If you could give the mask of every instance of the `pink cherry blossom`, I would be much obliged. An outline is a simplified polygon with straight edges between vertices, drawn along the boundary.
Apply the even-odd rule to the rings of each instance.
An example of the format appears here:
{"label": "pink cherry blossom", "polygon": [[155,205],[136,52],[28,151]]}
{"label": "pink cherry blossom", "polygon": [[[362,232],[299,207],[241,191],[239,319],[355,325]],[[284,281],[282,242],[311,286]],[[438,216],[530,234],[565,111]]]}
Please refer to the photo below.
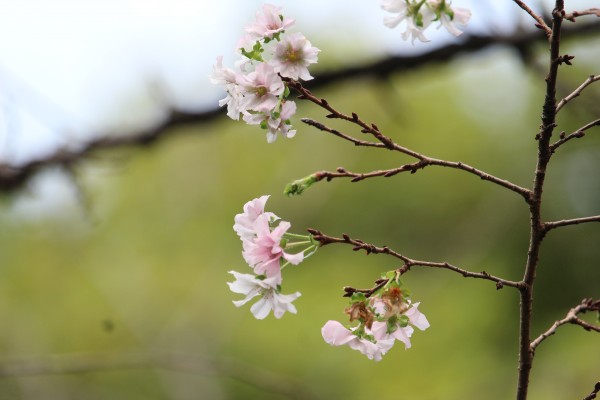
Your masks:
{"label": "pink cherry blossom", "polygon": [[239,308],[258,295],[262,298],[251,307],[252,314],[258,319],[263,319],[267,317],[272,310],[275,317],[280,319],[286,311],[295,314],[297,313],[297,308],[291,303],[296,299],[302,295],[298,292],[292,294],[286,295],[278,293],[277,287],[278,283],[276,278],[258,279],[255,275],[247,274],[241,274],[235,271],[229,271],[237,279],[233,282],[228,282],[230,289],[235,293],[244,294],[246,297],[242,300],[232,302]]}
{"label": "pink cherry blossom", "polygon": [[381,299],[374,299],[372,304],[377,313],[388,319],[393,316],[399,317],[401,315],[405,315],[409,320],[409,325],[402,327],[399,322],[394,326],[393,332],[388,332],[388,321],[374,321],[372,328],[374,336],[377,340],[384,340],[393,339],[403,342],[406,349],[411,347],[410,339],[414,331],[413,326],[423,331],[430,326],[426,317],[418,309],[419,303],[412,304],[407,303],[400,308],[402,311],[395,314],[389,311]]}
{"label": "pink cherry blossom", "polygon": [[264,38],[272,39],[274,35],[292,26],[295,22],[294,20],[282,16],[281,12],[282,8],[269,4],[264,4],[263,7],[262,12],[257,12],[255,22],[245,30],[249,35],[257,39]]}
{"label": "pink cherry blossom", "polygon": [[279,219],[273,212],[265,212],[265,205],[270,195],[264,195],[247,202],[243,207],[243,213],[237,214],[234,218],[234,224],[233,228],[236,232],[242,241],[250,240],[256,236],[256,232],[255,225],[256,221],[260,215],[266,215],[268,221],[273,221]]}
{"label": "pink cherry blossom", "polygon": [[308,72],[308,66],[318,62],[317,56],[320,49],[312,46],[305,36],[300,33],[294,33],[288,35],[280,42],[276,45],[273,59],[269,62],[273,65],[275,72],[279,72],[281,76],[297,80],[299,79],[306,80],[314,79]]}
{"label": "pink cherry blossom", "polygon": [[374,337],[378,340],[396,340],[400,341],[404,343],[406,349],[410,349],[411,345],[410,339],[415,329],[410,326],[403,327],[397,326],[393,332],[389,333],[387,332],[388,328],[387,323],[383,322],[375,321],[373,324],[372,329]]}
{"label": "pink cherry blossom", "polygon": [[380,361],[382,357],[393,345],[393,340],[379,340],[375,343],[365,338],[361,338],[354,333],[355,328],[350,330],[337,321],[329,320],[322,328],[321,332],[324,339],[329,345],[336,346],[347,345],[353,349],[359,351],[370,359],[374,359],[376,361]]}
{"label": "pink cherry blossom", "polygon": [[267,133],[267,139],[268,143],[273,143],[277,138],[279,134],[287,138],[291,138],[296,135],[296,130],[290,129],[292,127],[288,123],[289,119],[296,113],[296,104],[292,101],[287,101],[282,104],[281,110],[274,119],[274,113],[262,113],[246,114],[243,119],[247,123],[251,125],[266,123]]}
{"label": "pink cherry blossom", "polygon": [[253,72],[243,76],[239,83],[242,88],[245,99],[244,106],[246,110],[251,110],[259,112],[271,112],[277,105],[279,101],[278,97],[284,92],[284,84],[280,77],[274,70],[272,66],[267,63],[259,63]]}
{"label": "pink cherry blossom", "polygon": [[252,241],[243,241],[244,250],[242,254],[247,263],[254,268],[255,273],[261,275],[266,275],[268,278],[275,277],[281,282],[281,272],[280,259],[283,258],[291,264],[296,265],[300,263],[304,258],[303,253],[291,254],[285,252],[281,246],[282,237],[292,225],[286,221],[281,221],[278,226],[271,231],[268,221],[268,217],[263,214],[257,217],[255,224],[256,236]]}

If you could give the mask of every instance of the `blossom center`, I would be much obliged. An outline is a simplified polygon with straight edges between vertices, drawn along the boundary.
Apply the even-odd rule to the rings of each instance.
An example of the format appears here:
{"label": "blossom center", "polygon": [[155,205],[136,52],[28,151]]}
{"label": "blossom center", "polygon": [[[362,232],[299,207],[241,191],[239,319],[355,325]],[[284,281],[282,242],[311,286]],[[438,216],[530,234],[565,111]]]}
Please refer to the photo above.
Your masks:
{"label": "blossom center", "polygon": [[263,86],[256,88],[255,94],[256,92],[257,97],[261,97],[265,96],[268,92],[267,88]]}
{"label": "blossom center", "polygon": [[285,55],[285,59],[290,62],[292,63],[296,63],[298,61],[302,59],[302,55],[300,51],[296,50],[290,46],[291,47],[288,47],[286,52]]}

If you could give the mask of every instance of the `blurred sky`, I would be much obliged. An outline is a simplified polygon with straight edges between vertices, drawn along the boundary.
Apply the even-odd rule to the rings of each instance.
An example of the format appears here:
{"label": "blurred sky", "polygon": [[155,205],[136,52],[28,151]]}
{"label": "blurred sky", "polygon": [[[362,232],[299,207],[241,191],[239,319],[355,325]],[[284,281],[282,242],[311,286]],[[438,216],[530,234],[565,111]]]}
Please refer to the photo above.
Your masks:
{"label": "blurred sky", "polygon": [[[44,0],[20,1],[0,0],[0,163],[18,164],[64,147],[74,148],[89,138],[109,134],[123,134],[160,121],[169,105],[182,109],[199,110],[215,107],[221,89],[209,84],[208,77],[216,56],[224,55],[226,64],[234,63],[234,44],[263,2],[256,0],[106,0],[99,2],[72,0]],[[303,32],[317,47],[340,47],[335,62],[356,63],[356,53],[367,57],[380,56],[386,53],[408,53],[422,51],[455,39],[443,30],[429,29],[427,33],[432,43],[411,45],[400,40],[402,28],[391,30],[383,26],[384,11],[380,9],[378,0],[306,0],[301,2],[272,1],[283,8],[284,15],[297,19],[296,29]],[[452,5],[470,8],[474,14],[467,30],[472,33],[509,31],[524,23],[531,26],[532,21],[510,1],[482,1],[456,0]],[[580,9],[595,2],[575,1],[567,3],[573,9]],[[354,45],[360,49],[344,60],[344,49]],[[334,56],[323,51],[319,57],[325,63]],[[545,3],[548,10],[552,1],[531,3]]]}

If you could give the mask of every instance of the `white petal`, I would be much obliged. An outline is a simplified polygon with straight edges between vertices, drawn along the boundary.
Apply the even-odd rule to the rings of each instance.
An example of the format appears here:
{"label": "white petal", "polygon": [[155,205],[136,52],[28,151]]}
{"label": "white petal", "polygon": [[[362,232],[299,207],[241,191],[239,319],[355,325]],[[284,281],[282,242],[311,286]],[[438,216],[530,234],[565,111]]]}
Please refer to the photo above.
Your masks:
{"label": "white petal", "polygon": [[415,303],[405,314],[409,319],[410,323],[419,329],[424,330],[430,327],[430,325],[425,315],[418,310],[419,303]]}
{"label": "white petal", "polygon": [[242,274],[235,271],[229,271],[236,279],[236,281],[227,283],[232,291],[235,293],[244,294],[248,294],[254,289],[259,288],[258,281],[255,275],[247,274]]}
{"label": "white petal", "polygon": [[396,339],[404,343],[405,344],[405,348],[408,349],[411,347],[410,337],[411,337],[414,330],[412,327],[408,326],[404,328],[400,327],[390,335],[392,336]]}
{"label": "white petal", "polygon": [[272,307],[271,303],[267,300],[267,296],[262,296],[264,297],[257,302],[251,307],[251,311],[255,318],[261,320],[267,317],[270,312],[272,308]]}

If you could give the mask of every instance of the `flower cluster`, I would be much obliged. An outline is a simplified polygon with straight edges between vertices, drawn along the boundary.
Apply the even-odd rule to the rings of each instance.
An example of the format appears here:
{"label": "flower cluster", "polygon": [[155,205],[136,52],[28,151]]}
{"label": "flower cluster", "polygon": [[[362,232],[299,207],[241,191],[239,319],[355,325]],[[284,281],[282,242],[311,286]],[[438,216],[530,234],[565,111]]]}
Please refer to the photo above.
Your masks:
{"label": "flower cluster", "polygon": [[418,309],[419,303],[412,303],[408,298],[408,290],[403,287],[402,283],[396,275],[394,278],[388,278],[387,284],[367,298],[363,292],[355,292],[351,299],[351,305],[344,311],[350,316],[350,322],[359,321],[359,325],[352,327],[347,327],[337,321],[329,321],[322,327],[322,335],[325,341],[333,346],[347,345],[353,349],[359,351],[371,359],[378,361],[392,348],[396,340],[402,342],[407,350],[411,345],[410,339],[414,331],[413,326],[423,331],[430,326],[426,317]]}
{"label": "flower cluster", "polygon": [[[257,296],[261,296],[260,300],[251,307],[251,311],[257,319],[264,319],[272,309],[276,318],[281,318],[286,311],[293,313],[298,312],[292,302],[302,294],[297,292],[290,295],[281,294],[282,275],[280,271],[288,265],[297,265],[316,251],[317,245],[310,240],[310,236],[287,233],[292,224],[282,220],[272,212],[265,212],[265,204],[270,196],[266,195],[248,202],[244,205],[243,212],[235,216],[234,229],[242,241],[244,259],[253,270],[255,274],[243,274],[233,271],[229,271],[237,280],[227,283],[232,291],[247,296],[242,300],[233,302],[238,308]],[[301,252],[293,254],[287,251],[295,247],[306,247]]]}
{"label": "flower cluster", "polygon": [[308,66],[317,62],[317,55],[320,50],[312,45],[301,33],[286,34],[286,30],[296,22],[281,15],[281,8],[267,4],[256,15],[255,23],[246,28],[245,34],[239,41],[237,46],[240,58],[236,63],[236,70],[223,67],[222,57],[218,57],[210,78],[212,83],[222,85],[228,95],[218,102],[220,106],[227,105],[227,115],[234,120],[242,119],[250,125],[258,125],[267,132],[267,140],[270,144],[275,141],[279,134],[288,138],[294,137],[296,131],[292,129],[290,119],[296,113],[296,104],[288,98],[290,91],[286,83],[289,80],[308,80],[313,78],[308,71]]}
{"label": "flower cluster", "polygon": [[384,10],[397,15],[384,18],[384,24],[390,28],[394,28],[402,22],[406,20],[406,30],[401,34],[404,40],[411,38],[412,43],[417,39],[422,42],[430,41],[425,36],[423,32],[434,22],[438,21],[440,24],[438,28],[442,26],[451,34],[458,36],[462,33],[454,24],[466,25],[471,17],[470,10],[458,7],[451,7],[451,2],[444,0],[381,0],[381,6]]}

